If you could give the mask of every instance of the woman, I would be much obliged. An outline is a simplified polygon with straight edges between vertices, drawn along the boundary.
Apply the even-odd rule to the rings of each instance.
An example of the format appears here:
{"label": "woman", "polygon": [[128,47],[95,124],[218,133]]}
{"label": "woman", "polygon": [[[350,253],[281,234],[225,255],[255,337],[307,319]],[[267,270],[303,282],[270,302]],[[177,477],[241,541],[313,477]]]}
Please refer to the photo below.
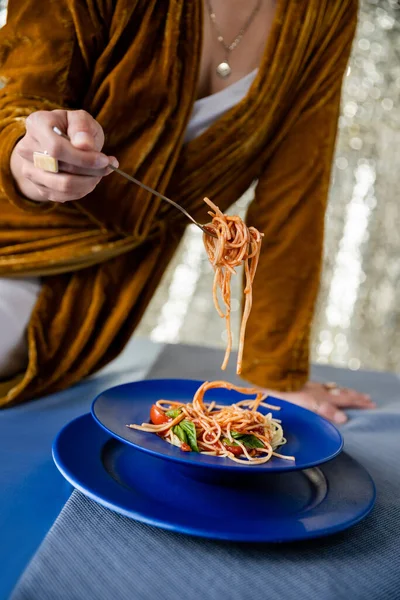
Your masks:
{"label": "woman", "polygon": [[[310,325],[319,283],[325,210],[340,101],[341,84],[356,24],[357,0],[251,0],[162,0],[61,0],[47,4],[45,13],[35,0],[10,0],[7,24],[1,33],[1,74],[4,84],[0,101],[1,182],[0,221],[1,330],[12,332],[3,336],[1,405],[5,406],[70,386],[117,356],[136,327],[188,223],[179,212],[114,174],[110,176],[109,160],[145,183],[177,200],[202,223],[208,220],[202,198],[207,195],[224,211],[258,177],[259,183],[247,220],[265,234],[246,341],[243,376],[253,383],[279,392],[281,396],[339,422],[346,420],[341,407],[371,407],[369,398],[355,392],[308,382]],[[54,125],[69,136],[71,143],[55,135]]]}

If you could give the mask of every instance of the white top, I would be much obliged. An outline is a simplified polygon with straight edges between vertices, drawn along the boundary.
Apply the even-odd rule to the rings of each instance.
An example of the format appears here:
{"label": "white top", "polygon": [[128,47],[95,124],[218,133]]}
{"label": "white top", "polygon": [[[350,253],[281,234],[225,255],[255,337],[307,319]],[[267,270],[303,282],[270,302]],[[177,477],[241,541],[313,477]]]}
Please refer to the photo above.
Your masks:
{"label": "white top", "polygon": [[258,69],[256,69],[236,82],[216,93],[198,100],[194,104],[192,114],[185,133],[184,141],[186,143],[197,137],[213,124],[216,120],[220,118],[229,110],[243,99],[246,95],[257,74]]}
{"label": "white top", "polygon": [[[28,354],[26,335],[26,330],[33,309],[41,289],[40,279],[14,279],[0,278],[0,379],[24,369],[27,362]],[[184,139],[185,143],[197,137],[245,97],[257,73],[257,68],[254,71],[221,91],[204,98],[197,100],[194,104],[192,113]]]}
{"label": "white top", "polygon": [[0,278],[0,379],[13,375],[24,369],[27,363],[28,352],[27,348],[26,331],[30,318],[33,309],[40,292],[41,287],[40,280],[35,278],[29,279],[22,279]]}

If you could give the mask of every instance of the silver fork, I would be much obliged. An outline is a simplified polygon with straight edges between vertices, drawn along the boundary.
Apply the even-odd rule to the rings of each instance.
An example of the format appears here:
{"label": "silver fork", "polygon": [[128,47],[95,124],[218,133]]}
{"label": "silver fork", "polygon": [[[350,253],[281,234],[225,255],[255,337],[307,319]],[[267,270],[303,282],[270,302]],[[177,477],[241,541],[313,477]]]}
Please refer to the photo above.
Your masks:
{"label": "silver fork", "polygon": [[[167,202],[183,213],[188,219],[198,227],[205,233],[210,236],[215,238],[218,236],[205,225],[198,223],[182,206],[138,180],[120,169],[116,167],[109,163],[109,168],[110,168],[117,173],[132,182],[158,197]],[[65,134],[57,127],[53,127],[53,130],[55,133],[70,142],[70,138]]]}

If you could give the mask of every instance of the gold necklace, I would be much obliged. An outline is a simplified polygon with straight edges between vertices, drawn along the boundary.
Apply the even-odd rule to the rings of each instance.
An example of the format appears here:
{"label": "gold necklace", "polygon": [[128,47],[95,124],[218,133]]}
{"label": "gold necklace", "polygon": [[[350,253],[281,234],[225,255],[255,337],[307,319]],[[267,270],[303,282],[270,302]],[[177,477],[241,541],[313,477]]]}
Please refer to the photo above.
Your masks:
{"label": "gold necklace", "polygon": [[258,0],[256,5],[248,18],[231,44],[227,44],[224,39],[216,19],[216,16],[211,4],[211,0],[207,0],[207,4],[211,21],[216,31],[218,40],[222,45],[225,51],[225,60],[220,63],[216,68],[217,74],[222,78],[226,78],[231,74],[232,70],[228,59],[231,52],[238,46],[260,9],[262,0]]}

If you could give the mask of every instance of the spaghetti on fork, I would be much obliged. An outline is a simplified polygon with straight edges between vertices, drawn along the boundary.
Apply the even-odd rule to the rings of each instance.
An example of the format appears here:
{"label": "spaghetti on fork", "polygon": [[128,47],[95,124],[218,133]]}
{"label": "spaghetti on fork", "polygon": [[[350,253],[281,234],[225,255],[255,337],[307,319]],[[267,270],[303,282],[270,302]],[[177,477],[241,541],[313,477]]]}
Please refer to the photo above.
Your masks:
{"label": "spaghetti on fork", "polygon": [[[246,327],[252,306],[252,287],[259,259],[263,234],[253,227],[248,227],[239,216],[233,216],[225,215],[209,198],[203,199],[211,209],[208,214],[212,217],[212,221],[206,227],[216,234],[216,238],[203,234],[203,240],[208,257],[214,269],[213,298],[215,307],[220,317],[226,319],[227,343],[225,355],[221,369],[226,370],[232,348],[231,313],[231,276],[236,273],[236,268],[244,263],[245,279],[244,295],[245,300],[240,329],[237,365],[236,373],[241,374]],[[225,310],[221,309],[218,297],[218,290],[220,290]]]}

